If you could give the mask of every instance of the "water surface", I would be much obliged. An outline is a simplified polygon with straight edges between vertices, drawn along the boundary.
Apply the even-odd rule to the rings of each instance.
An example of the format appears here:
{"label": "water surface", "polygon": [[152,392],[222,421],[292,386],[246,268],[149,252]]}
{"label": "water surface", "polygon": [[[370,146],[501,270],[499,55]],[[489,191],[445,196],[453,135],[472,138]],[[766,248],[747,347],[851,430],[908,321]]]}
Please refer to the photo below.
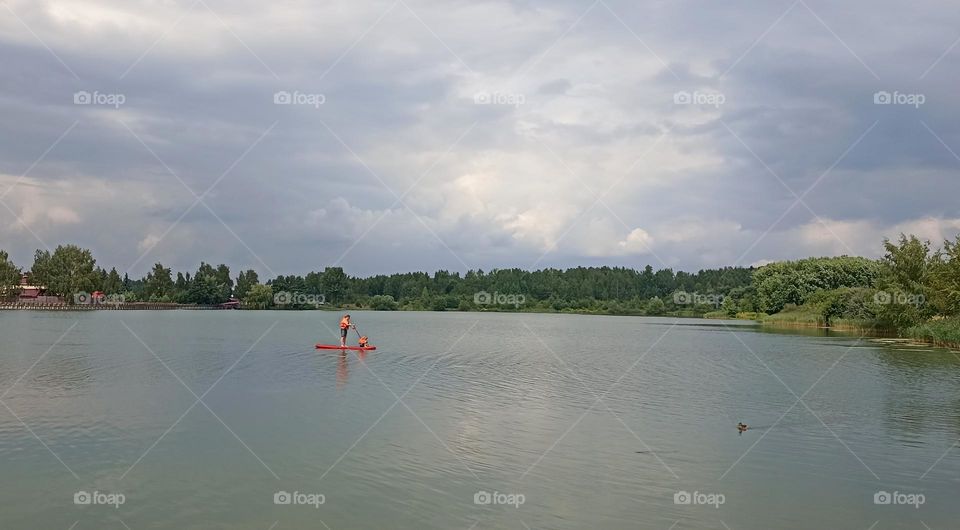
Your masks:
{"label": "water surface", "polygon": [[[960,516],[960,359],[948,350],[879,344],[851,336],[802,333],[773,333],[748,323],[603,316],[462,313],[356,312],[353,319],[380,349],[364,356],[312,349],[314,342],[335,342],[336,313],[323,312],[168,311],[164,312],[0,313],[0,487],[2,528],[242,528],[552,529],[687,528],[952,528]],[[121,507],[73,504],[76,491],[123,493]],[[922,506],[875,505],[873,496],[880,491],[925,495]],[[320,507],[273,503],[277,491],[323,494]],[[681,491],[723,495],[720,506],[675,504]],[[475,504],[484,492],[523,495],[520,506]],[[734,426],[739,420],[755,427],[739,436]]]}

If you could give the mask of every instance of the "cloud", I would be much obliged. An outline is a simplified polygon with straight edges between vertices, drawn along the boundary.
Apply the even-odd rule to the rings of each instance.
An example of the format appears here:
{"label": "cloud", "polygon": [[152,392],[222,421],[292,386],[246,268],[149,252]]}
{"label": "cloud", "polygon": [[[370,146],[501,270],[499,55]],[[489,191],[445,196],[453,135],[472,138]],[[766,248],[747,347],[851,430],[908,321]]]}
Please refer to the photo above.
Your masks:
{"label": "cloud", "polygon": [[621,248],[628,252],[637,253],[641,253],[648,252],[653,244],[653,239],[648,232],[640,228],[637,228],[630,231],[625,240],[618,243]]}
{"label": "cloud", "polygon": [[[879,254],[882,238],[906,230],[938,241],[957,232],[959,126],[954,88],[960,80],[960,52],[946,53],[960,18],[947,2],[923,0],[910,12],[856,0],[860,6],[807,3],[790,6],[674,3],[645,6],[615,1],[590,7],[576,2],[340,2],[129,2],[125,0],[8,0],[17,17],[0,17],[0,47],[6,75],[0,84],[0,193],[27,171],[27,177],[2,198],[24,223],[0,207],[2,246],[23,263],[41,243],[74,242],[92,247],[100,261],[141,274],[155,261],[191,271],[202,260],[288,274],[338,263],[357,274],[411,270],[610,264],[694,269],[820,254]],[[919,107],[874,104],[873,94],[882,90],[924,94],[927,102]],[[73,104],[75,91],[124,95],[122,108]],[[323,94],[323,105],[276,105],[275,92]],[[723,95],[722,104],[697,99],[697,95]],[[878,37],[876,27],[902,28]],[[476,94],[494,96],[477,104]]]}

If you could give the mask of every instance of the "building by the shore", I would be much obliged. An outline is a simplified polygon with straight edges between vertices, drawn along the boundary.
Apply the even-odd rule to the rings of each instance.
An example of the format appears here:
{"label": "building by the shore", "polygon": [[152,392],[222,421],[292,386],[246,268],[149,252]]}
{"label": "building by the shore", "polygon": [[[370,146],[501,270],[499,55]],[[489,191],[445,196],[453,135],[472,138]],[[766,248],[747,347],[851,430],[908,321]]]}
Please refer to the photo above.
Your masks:
{"label": "building by the shore", "polygon": [[55,295],[48,295],[46,292],[46,287],[32,284],[29,273],[24,273],[21,277],[20,284],[14,288],[18,290],[17,301],[21,303],[46,304],[60,304],[64,302],[63,298]]}

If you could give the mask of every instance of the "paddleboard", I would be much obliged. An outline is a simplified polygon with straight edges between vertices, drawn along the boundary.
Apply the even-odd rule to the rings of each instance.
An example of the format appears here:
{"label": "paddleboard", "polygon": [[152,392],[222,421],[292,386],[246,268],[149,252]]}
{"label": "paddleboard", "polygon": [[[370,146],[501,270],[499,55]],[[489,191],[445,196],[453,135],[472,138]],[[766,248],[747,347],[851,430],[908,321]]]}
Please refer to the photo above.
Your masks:
{"label": "paddleboard", "polygon": [[378,349],[374,346],[368,346],[364,347],[356,346],[348,346],[342,347],[338,345],[320,344],[316,344],[314,348],[319,349],[342,350],[370,351]]}

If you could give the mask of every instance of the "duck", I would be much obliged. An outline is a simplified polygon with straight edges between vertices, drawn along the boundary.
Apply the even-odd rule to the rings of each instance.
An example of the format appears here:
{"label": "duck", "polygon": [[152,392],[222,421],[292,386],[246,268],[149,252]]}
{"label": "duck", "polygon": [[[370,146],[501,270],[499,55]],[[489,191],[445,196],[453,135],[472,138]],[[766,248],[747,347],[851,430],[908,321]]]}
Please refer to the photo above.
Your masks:
{"label": "duck", "polygon": [[749,426],[741,422],[739,422],[737,426],[737,428],[738,432],[742,433],[747,430],[748,430]]}

